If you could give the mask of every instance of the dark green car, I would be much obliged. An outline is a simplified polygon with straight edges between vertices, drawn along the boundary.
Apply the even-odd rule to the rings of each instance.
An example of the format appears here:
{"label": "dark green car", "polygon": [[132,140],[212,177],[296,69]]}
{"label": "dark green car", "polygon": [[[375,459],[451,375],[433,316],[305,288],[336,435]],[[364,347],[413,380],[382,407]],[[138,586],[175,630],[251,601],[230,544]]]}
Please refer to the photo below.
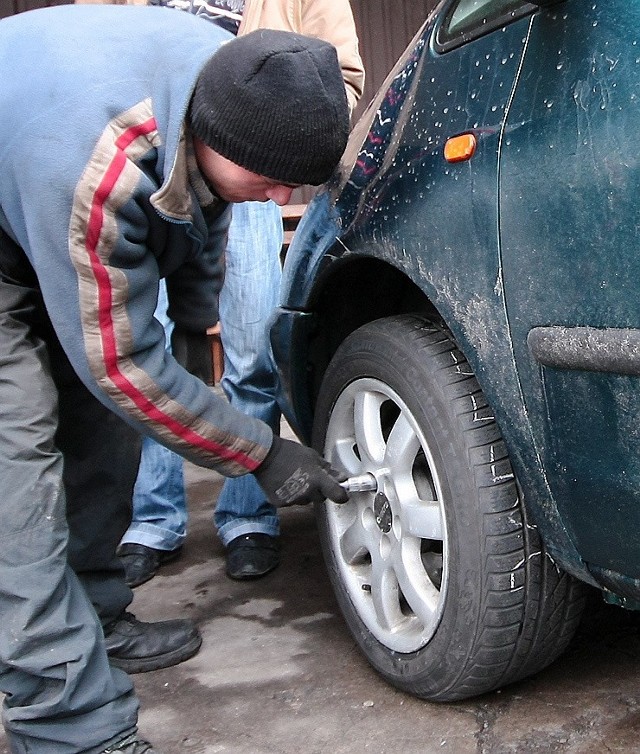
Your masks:
{"label": "dark green car", "polygon": [[443,0],[417,35],[354,130],[338,174],[307,208],[287,257],[282,302],[272,330],[272,342],[288,400],[286,414],[299,434],[350,475],[373,473],[376,490],[354,493],[345,507],[327,503],[317,510],[327,568],[346,622],[370,663],[394,685],[431,700],[457,700],[491,690],[543,669],[566,648],[580,620],[587,583],[600,589],[605,599],[631,609],[640,608],[640,7],[636,0]]}

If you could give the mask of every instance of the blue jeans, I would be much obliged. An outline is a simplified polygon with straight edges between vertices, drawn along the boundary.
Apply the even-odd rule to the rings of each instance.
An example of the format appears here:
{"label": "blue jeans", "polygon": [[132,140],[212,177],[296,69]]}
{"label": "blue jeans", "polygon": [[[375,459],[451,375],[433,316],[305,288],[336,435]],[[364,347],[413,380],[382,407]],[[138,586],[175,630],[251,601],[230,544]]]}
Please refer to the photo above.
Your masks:
{"label": "blue jeans", "polygon": [[[222,387],[233,406],[244,413],[260,419],[279,433],[280,413],[276,397],[278,385],[270,348],[267,326],[270,316],[278,302],[281,277],[280,252],[283,241],[283,226],[279,207],[273,203],[248,202],[234,205],[226,258],[225,280],[220,296],[221,336],[225,359]],[[269,504],[252,474],[225,481],[217,503],[214,518],[221,541],[225,546],[233,539],[244,534],[258,532],[276,536],[279,532],[279,522],[275,508]]]}
{"label": "blue jeans", "polygon": [[[187,512],[184,484],[183,458],[149,437],[144,437],[142,443],[142,450],[139,468],[133,494],[133,510],[132,521],[120,543],[136,543],[161,550],[174,550],[182,545],[186,536]],[[168,303],[166,285],[162,280],[159,287],[158,301],[154,317],[160,321],[165,331],[167,348],[170,351],[170,339],[174,324],[167,315]]]}
{"label": "blue jeans", "polygon": [[[220,296],[220,318],[225,359],[222,386],[231,403],[240,411],[263,420],[275,431],[279,432],[280,414],[276,398],[277,382],[266,328],[270,314],[277,304],[281,275],[279,254],[284,239],[280,209],[273,203],[246,202],[234,205],[227,247],[225,281]],[[161,550],[173,550],[182,545],[186,535],[187,513],[184,489],[182,458],[149,438],[143,440],[142,457],[133,497],[133,520],[122,541],[141,544]],[[223,545],[246,533],[259,532],[275,536],[280,532],[277,511],[266,500],[263,492],[251,474],[239,478],[226,480],[218,500],[214,518]],[[156,316],[165,328],[168,343],[172,325],[166,314],[167,308],[166,289],[161,285]]]}

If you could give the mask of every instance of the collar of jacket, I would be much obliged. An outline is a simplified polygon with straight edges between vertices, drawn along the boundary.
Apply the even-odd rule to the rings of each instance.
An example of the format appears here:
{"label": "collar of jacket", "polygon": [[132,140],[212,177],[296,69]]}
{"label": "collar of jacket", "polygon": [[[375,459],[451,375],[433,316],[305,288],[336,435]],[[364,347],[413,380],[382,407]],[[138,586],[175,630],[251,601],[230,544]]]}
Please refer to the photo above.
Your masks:
{"label": "collar of jacket", "polygon": [[224,203],[211,190],[199,169],[197,163],[191,133],[183,123],[172,169],[167,179],[163,184],[150,198],[151,203],[160,214],[177,221],[186,222],[193,222],[194,210],[193,201],[194,195],[199,205],[203,210],[211,210]]}

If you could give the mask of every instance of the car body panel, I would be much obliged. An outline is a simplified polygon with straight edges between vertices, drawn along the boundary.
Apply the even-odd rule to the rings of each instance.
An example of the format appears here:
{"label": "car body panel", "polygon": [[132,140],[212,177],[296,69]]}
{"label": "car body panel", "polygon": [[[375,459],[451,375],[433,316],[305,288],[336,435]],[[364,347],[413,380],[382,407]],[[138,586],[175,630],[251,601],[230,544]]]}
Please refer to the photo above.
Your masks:
{"label": "car body panel", "polygon": [[[527,343],[528,332],[537,325],[606,329],[613,338],[616,328],[640,328],[640,256],[638,191],[640,176],[637,141],[640,130],[640,5],[625,3],[625,25],[620,24],[621,3],[572,3],[536,14],[518,85],[509,113],[501,159],[501,237],[505,296],[518,368],[536,444],[563,521],[569,529],[583,558],[589,563],[640,578],[640,541],[628,532],[640,530],[640,384],[638,376],[602,370],[545,368],[531,358]],[[571,331],[563,330],[560,340],[570,349]],[[598,525],[594,527],[593,510],[597,510]],[[591,367],[602,369],[596,358]]]}

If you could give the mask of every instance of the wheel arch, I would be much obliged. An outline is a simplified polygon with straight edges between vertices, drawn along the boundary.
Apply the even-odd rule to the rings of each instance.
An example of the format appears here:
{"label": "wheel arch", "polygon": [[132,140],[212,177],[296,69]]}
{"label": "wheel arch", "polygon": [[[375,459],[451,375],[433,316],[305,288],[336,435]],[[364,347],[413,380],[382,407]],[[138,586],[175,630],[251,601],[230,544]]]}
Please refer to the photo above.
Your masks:
{"label": "wheel arch", "polygon": [[440,316],[439,312],[425,292],[402,271],[388,262],[370,256],[351,256],[331,266],[328,272],[321,277],[314,289],[310,306],[314,319],[313,334],[309,342],[309,392],[314,406],[327,365],[344,339],[361,326],[380,318],[405,313],[419,313],[429,316]]}
{"label": "wheel arch", "polygon": [[[446,278],[438,288],[432,279],[425,285],[416,283],[409,274],[394,262],[371,255],[370,251],[327,256],[311,290],[307,310],[312,320],[307,343],[306,374],[309,408],[313,410],[327,366],[345,338],[364,324],[388,316],[415,313],[440,319],[453,333],[463,354],[471,364],[479,383],[494,409],[512,458],[526,505],[541,531],[548,549],[566,571],[595,586],[560,517],[537,454],[520,392],[515,364],[502,362],[497,369],[498,351],[508,350],[508,324],[500,301],[459,314],[461,308],[455,298],[455,286]],[[473,294],[474,303],[485,297]],[[486,336],[495,326],[495,331],[491,337]],[[431,296],[424,290],[434,288]]]}
{"label": "wheel arch", "polygon": [[[513,370],[510,381],[506,370],[499,375],[498,384],[487,376],[497,377],[495,367],[491,362],[494,357],[493,339],[487,336],[487,332],[498,331],[497,341],[505,343],[506,319],[501,303],[477,307],[476,302],[484,297],[469,282],[466,291],[451,281],[458,275],[454,270],[445,270],[437,261],[437,255],[430,254],[433,262],[428,274],[409,263],[406,270],[401,268],[401,254],[374,247],[341,255],[326,254],[324,265],[320,265],[305,308],[314,319],[307,345],[308,392],[313,406],[326,369],[337,349],[347,336],[363,325],[378,319],[401,314],[419,314],[442,321],[453,334],[461,351],[470,363],[483,390],[491,399],[492,404],[506,405],[503,413],[513,415],[515,406],[520,404],[520,397],[517,393],[517,372]],[[457,299],[457,295],[468,296],[470,303],[465,308]],[[508,385],[510,396],[506,401],[504,384]]]}

